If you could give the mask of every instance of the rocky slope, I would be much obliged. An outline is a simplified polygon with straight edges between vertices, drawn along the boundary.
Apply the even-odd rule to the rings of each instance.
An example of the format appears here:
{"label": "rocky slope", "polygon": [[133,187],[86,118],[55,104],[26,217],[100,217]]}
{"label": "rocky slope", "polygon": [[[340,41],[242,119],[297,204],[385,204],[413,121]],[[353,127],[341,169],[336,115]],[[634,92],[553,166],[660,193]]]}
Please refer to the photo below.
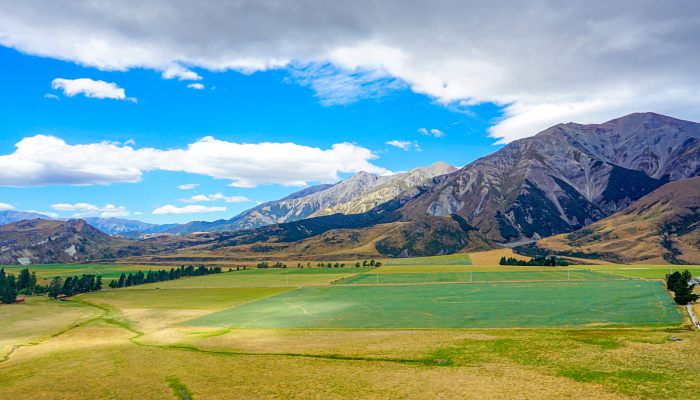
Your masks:
{"label": "rocky slope", "polygon": [[359,196],[355,196],[352,200],[340,202],[332,206],[321,209],[310,216],[328,215],[337,213],[346,214],[356,214],[366,212],[374,208],[391,200],[398,199],[408,199],[416,196],[419,192],[421,187],[432,185],[433,178],[454,172],[457,168],[442,162],[438,162],[425,167],[420,167],[407,172],[388,177],[387,181],[373,188]]}
{"label": "rocky slope", "polygon": [[679,264],[700,264],[700,176],[669,183],[633,203],[622,211],[573,233],[559,235],[544,239],[524,251],[555,253],[588,258],[599,258],[616,262],[672,263]]}
{"label": "rocky slope", "polygon": [[165,232],[175,234],[182,234],[207,231],[229,231],[256,228],[273,224],[297,221],[307,218],[337,213],[346,214],[358,214],[368,211],[377,206],[398,198],[406,199],[417,195],[419,186],[429,184],[433,177],[454,171],[456,169],[444,163],[437,163],[430,166],[415,169],[406,173],[387,176],[382,176],[361,172],[334,185],[319,185],[302,190],[282,199],[262,204],[244,212],[229,220],[222,220],[211,222],[198,221],[169,228]]}
{"label": "rocky slope", "polygon": [[700,175],[700,124],[676,119],[652,113],[637,113],[600,124],[585,125],[570,123],[557,125],[532,137],[513,142],[495,153],[482,158],[443,178],[430,190],[406,204],[402,211],[408,219],[426,215],[443,216],[458,214],[470,224],[477,227],[492,240],[506,242],[539,238],[575,230],[615,213],[641,197],[669,181]]}
{"label": "rocky slope", "polygon": [[82,220],[57,221],[53,220],[31,219],[0,226],[0,264],[70,263],[112,257],[115,248],[121,244],[120,240],[112,237],[94,228]]}

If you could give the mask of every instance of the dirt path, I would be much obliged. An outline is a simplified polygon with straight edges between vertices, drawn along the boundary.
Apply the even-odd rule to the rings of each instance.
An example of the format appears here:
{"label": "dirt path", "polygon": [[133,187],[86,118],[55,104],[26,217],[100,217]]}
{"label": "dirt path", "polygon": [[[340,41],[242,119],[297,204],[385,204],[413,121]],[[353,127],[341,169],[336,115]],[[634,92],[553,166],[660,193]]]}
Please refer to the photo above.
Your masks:
{"label": "dirt path", "polygon": [[698,320],[698,319],[694,313],[693,309],[693,305],[689,303],[688,305],[687,303],[687,309],[692,322],[696,329],[700,330],[700,323]]}

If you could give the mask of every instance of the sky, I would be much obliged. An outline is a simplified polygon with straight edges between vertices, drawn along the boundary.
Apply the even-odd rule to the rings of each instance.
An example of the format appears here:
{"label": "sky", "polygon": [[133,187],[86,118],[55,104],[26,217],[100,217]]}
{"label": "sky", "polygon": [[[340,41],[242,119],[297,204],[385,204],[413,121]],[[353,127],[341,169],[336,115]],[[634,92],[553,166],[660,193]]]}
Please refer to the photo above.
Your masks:
{"label": "sky", "polygon": [[293,2],[261,1],[193,2],[186,1],[29,1],[0,3],[0,209],[31,210],[62,218],[99,216],[127,218],[159,223],[228,218],[259,203],[276,199],[309,185],[335,182],[360,171],[387,175],[442,161],[461,167],[508,144],[562,122],[598,123],[633,112],[653,111],[695,121],[700,120],[700,3],[689,1],[648,2],[609,1],[591,6],[589,1],[507,1],[492,5],[471,1]]}

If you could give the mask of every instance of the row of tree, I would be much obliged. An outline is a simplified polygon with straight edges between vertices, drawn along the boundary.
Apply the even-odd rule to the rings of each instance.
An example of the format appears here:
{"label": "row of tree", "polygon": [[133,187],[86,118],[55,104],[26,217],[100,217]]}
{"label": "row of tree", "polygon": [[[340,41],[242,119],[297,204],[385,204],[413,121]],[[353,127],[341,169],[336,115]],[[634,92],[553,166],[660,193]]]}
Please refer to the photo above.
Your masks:
{"label": "row of tree", "polygon": [[67,296],[72,296],[78,294],[102,290],[102,278],[98,275],[84,274],[79,276],[68,277],[64,280],[59,277],[54,277],[51,281],[48,288],[48,295],[52,298],[56,298],[62,295]]}
{"label": "row of tree", "polygon": [[[261,269],[274,268],[280,268],[282,269],[287,268],[287,264],[281,262],[277,262],[273,264],[266,262],[259,262],[256,267]],[[357,261],[355,264],[355,267],[378,267],[382,265],[382,263],[378,261],[372,260]],[[316,265],[317,268],[342,268],[346,266],[346,264],[337,262],[333,263],[330,262],[326,263],[322,262],[318,262]],[[296,268],[304,268],[304,265],[299,261]],[[311,267],[311,263],[307,261],[306,265],[307,269]]]}
{"label": "row of tree", "polygon": [[677,271],[667,275],[667,289],[674,292],[674,299],[677,304],[684,305],[698,300],[699,296],[693,293],[694,285],[692,282],[691,284],[692,274],[687,270],[681,272]]}
{"label": "row of tree", "polygon": [[117,288],[171,280],[179,279],[184,277],[201,276],[223,272],[221,267],[209,267],[201,266],[195,267],[190,265],[186,267],[182,266],[178,268],[172,268],[169,270],[148,270],[147,272],[139,271],[127,274],[122,273],[118,280],[110,281],[109,288]]}
{"label": "row of tree", "polygon": [[37,278],[35,273],[26,268],[21,270],[18,276],[14,276],[13,274],[5,273],[4,268],[0,270],[0,302],[8,304],[10,303],[14,303],[18,294],[23,294],[27,295],[44,293],[48,291],[48,287],[43,285],[37,284]]}
{"label": "row of tree", "polygon": [[511,257],[502,257],[499,262],[500,265],[523,266],[568,266],[569,264],[566,260],[552,256],[548,257],[542,256],[536,256],[527,261],[518,259]]}
{"label": "row of tree", "polygon": [[273,264],[269,264],[267,261],[258,263],[256,267],[262,269],[274,268],[283,269],[287,268],[287,265],[281,262],[277,262]]}

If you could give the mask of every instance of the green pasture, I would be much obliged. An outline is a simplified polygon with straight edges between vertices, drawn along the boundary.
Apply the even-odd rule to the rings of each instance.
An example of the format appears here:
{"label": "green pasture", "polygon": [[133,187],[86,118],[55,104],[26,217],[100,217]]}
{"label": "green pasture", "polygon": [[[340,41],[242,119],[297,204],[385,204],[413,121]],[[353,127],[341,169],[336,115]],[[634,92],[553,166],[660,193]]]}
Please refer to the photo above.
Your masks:
{"label": "green pasture", "polygon": [[189,321],[188,326],[220,326],[240,328],[492,328],[519,327],[578,327],[591,326],[668,325],[681,323],[681,315],[660,282],[644,281],[613,280],[545,283],[454,284],[387,286],[331,286],[302,288],[214,313]]}
{"label": "green pasture", "polygon": [[139,288],[221,288],[244,287],[260,287],[322,285],[326,285],[332,282],[368,270],[364,268],[347,267],[343,268],[298,268],[276,269],[250,269],[203,276],[186,278],[137,286]]}
{"label": "green pasture", "polygon": [[402,265],[471,265],[472,263],[468,254],[461,253],[455,254],[439,256],[431,256],[423,257],[405,258],[385,259],[381,260],[382,264],[387,266]]}
{"label": "green pasture", "polygon": [[100,275],[105,280],[110,280],[119,278],[120,274],[124,272],[127,273],[131,272],[162,269],[170,269],[170,266],[133,265],[125,264],[38,264],[22,266],[18,265],[1,266],[9,273],[18,274],[21,269],[27,268],[31,271],[36,273],[39,278],[47,280],[57,276],[62,278],[79,275],[86,274]]}
{"label": "green pasture", "polygon": [[625,279],[623,277],[589,270],[567,270],[557,269],[555,270],[541,270],[537,271],[523,270],[499,271],[438,272],[432,273],[391,273],[387,274],[365,273],[351,276],[334,282],[336,284],[345,285],[360,284],[364,285],[389,284],[441,283],[448,282],[491,282],[514,281],[589,280]]}
{"label": "green pasture", "polygon": [[650,279],[665,279],[666,275],[676,271],[681,271],[687,269],[691,272],[693,276],[700,276],[700,266],[690,265],[636,265],[613,264],[607,265],[587,266],[600,272],[627,277]]}
{"label": "green pasture", "polygon": [[94,303],[108,305],[120,308],[182,309],[197,310],[217,310],[284,292],[291,289],[280,287],[256,288],[242,288],[186,289],[169,289],[159,290],[145,288],[141,285],[128,290],[121,289],[93,292],[79,295],[78,298]]}

